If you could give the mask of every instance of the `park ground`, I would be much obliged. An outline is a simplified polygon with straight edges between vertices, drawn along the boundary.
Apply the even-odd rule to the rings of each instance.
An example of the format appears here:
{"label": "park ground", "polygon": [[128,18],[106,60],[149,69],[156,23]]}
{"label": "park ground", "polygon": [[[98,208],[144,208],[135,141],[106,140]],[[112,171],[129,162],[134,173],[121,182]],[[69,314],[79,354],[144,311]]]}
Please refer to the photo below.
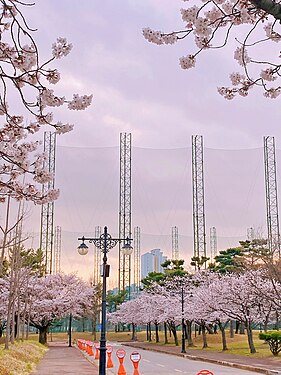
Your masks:
{"label": "park ground", "polygon": [[[221,336],[218,334],[208,335],[208,348],[202,349],[202,339],[201,335],[197,335],[194,339],[194,347],[188,348],[188,354],[190,355],[213,358],[221,358],[223,362],[227,358],[231,358],[233,363],[241,358],[241,362],[257,362],[261,363],[261,359],[265,363],[273,364],[273,368],[277,365],[281,367],[281,357],[273,357],[269,349],[268,344],[258,338],[258,330],[254,334],[254,342],[258,353],[250,354],[247,342],[247,335],[237,335],[233,338],[227,337],[228,351],[222,352]],[[0,375],[28,375],[34,370],[48,349],[37,343],[38,339],[38,335],[32,334],[29,341],[18,342],[11,346],[10,350],[4,350],[3,339],[0,339]],[[108,341],[117,341],[136,346],[144,346],[149,350],[167,351],[173,354],[180,353],[182,347],[176,347],[171,336],[169,339],[169,344],[164,345],[164,341],[163,332],[160,332],[160,342],[156,344],[155,341],[146,342],[146,332],[138,332],[137,337],[137,343],[131,343],[131,332],[108,332],[107,337]],[[60,342],[68,343],[68,335],[65,333],[53,333],[48,335],[48,341],[53,343]],[[79,337],[88,340],[92,340],[95,338],[88,332],[72,332],[72,341],[73,345]],[[179,341],[181,346],[180,336],[179,334]]]}

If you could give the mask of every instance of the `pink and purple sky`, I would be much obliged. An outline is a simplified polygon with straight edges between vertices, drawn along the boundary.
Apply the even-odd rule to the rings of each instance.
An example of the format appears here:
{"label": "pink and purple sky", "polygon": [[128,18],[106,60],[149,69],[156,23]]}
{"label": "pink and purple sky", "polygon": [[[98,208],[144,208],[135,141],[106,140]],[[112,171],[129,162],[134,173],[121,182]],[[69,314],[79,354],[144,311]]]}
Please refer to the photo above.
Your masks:
{"label": "pink and purple sky", "polygon": [[[264,135],[275,135],[277,147],[281,144],[279,119],[280,107],[278,100],[265,99],[260,91],[253,90],[248,98],[238,98],[231,101],[224,100],[217,92],[217,86],[229,85],[229,73],[238,70],[237,62],[233,59],[235,40],[225,49],[207,52],[198,59],[197,68],[184,72],[179,65],[179,58],[193,51],[193,47],[187,39],[172,46],[157,46],[147,42],[142,35],[142,27],[168,31],[183,28],[179,9],[186,4],[179,0],[83,0],[38,0],[34,7],[27,9],[26,15],[30,25],[39,28],[35,37],[39,46],[43,60],[48,58],[53,41],[59,36],[65,37],[74,45],[70,55],[55,63],[63,78],[56,88],[57,94],[71,97],[72,93],[94,94],[93,105],[85,111],[76,113],[61,109],[57,113],[57,119],[75,124],[75,130],[69,134],[58,137],[56,186],[61,189],[61,198],[56,204],[55,222],[63,229],[63,249],[62,264],[65,271],[77,271],[85,275],[91,273],[91,262],[77,255],[77,236],[94,233],[94,227],[107,225],[111,233],[116,235],[118,228],[119,155],[118,150],[120,132],[131,132],[133,140],[133,226],[140,226],[143,236],[142,253],[159,246],[169,257],[171,249],[171,227],[178,225],[180,237],[180,252],[188,264],[192,253],[191,134],[204,135],[205,157],[206,210],[207,232],[212,225],[217,227],[219,250],[228,246],[236,246],[239,239],[245,239],[247,227],[254,227],[266,233],[266,226],[262,148]],[[29,226],[30,231],[39,232],[38,209],[34,209]],[[114,269],[116,265],[117,247],[110,255]]]}

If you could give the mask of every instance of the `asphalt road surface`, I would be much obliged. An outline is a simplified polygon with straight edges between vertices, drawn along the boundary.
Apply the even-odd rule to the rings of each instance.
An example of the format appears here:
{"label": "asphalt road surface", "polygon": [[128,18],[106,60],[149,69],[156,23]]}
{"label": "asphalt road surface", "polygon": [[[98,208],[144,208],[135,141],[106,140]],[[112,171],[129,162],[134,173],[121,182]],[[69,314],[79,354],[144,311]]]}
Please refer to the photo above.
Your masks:
{"label": "asphalt road surface", "polygon": [[113,348],[112,359],[114,366],[113,368],[107,371],[108,375],[117,375],[118,373],[119,361],[116,355],[116,351],[118,348],[122,348],[127,352],[124,361],[124,366],[126,371],[126,375],[133,375],[134,371],[133,365],[130,359],[130,354],[135,351],[141,354],[141,358],[138,370],[140,375],[192,375],[196,375],[201,370],[209,370],[215,375],[256,375],[260,373],[242,370],[225,366],[221,366],[214,364],[199,361],[195,361],[171,355],[155,352],[131,348],[126,346],[122,346],[116,343],[110,343]]}

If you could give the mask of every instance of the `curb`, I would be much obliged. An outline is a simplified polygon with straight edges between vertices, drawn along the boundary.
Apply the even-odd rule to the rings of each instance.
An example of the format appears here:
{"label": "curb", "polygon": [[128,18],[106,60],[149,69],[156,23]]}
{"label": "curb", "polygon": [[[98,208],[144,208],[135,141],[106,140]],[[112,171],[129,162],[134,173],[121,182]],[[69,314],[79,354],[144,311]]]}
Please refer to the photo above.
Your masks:
{"label": "curb", "polygon": [[185,358],[196,361],[202,361],[204,362],[218,364],[224,366],[241,369],[242,370],[246,370],[261,373],[267,375],[276,375],[281,374],[279,371],[266,369],[266,368],[257,367],[253,366],[230,362],[218,360],[213,359],[204,357],[195,356],[187,354],[170,352],[166,352],[162,350],[141,346],[143,345],[131,345],[128,343],[122,343],[122,345],[132,347],[138,348],[144,350],[152,351],[176,356]]}

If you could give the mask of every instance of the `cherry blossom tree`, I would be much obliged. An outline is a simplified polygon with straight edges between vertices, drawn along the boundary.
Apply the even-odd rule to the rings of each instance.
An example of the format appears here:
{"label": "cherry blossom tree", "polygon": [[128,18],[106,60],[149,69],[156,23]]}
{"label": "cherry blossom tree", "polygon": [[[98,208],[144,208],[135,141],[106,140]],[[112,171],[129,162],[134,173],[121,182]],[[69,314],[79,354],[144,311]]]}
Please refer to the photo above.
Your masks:
{"label": "cherry blossom tree", "polygon": [[72,46],[65,38],[60,37],[51,45],[51,57],[46,61],[40,62],[39,47],[35,40],[35,30],[28,23],[24,13],[26,8],[35,4],[17,0],[0,0],[0,37],[0,117],[2,121],[0,129],[0,202],[5,201],[6,197],[10,196],[18,200],[23,198],[38,203],[45,203],[57,199],[59,190],[50,190],[43,196],[37,184],[43,184],[48,182],[53,178],[44,166],[45,154],[39,151],[40,143],[33,135],[39,131],[43,126],[47,126],[58,134],[62,134],[72,130],[73,125],[55,119],[53,109],[66,105],[69,110],[83,110],[89,106],[93,95],[82,95],[74,94],[72,99],[68,99],[63,96],[57,96],[51,86],[57,84],[60,80],[60,72],[52,65],[55,60],[63,58],[70,53]]}
{"label": "cherry blossom tree", "polygon": [[58,274],[53,275],[48,275],[41,278],[35,277],[32,281],[32,290],[29,303],[31,311],[30,320],[31,324],[39,330],[39,342],[43,344],[47,343],[47,333],[48,329],[56,319],[60,319],[70,314],[74,317],[82,316],[87,310],[91,308],[91,304],[92,298],[95,292],[95,288],[89,286],[83,281],[73,274],[68,275]]}
{"label": "cherry blossom tree", "polygon": [[143,29],[143,36],[150,42],[160,45],[171,44],[188,39],[190,43],[188,48],[190,52],[179,60],[180,66],[184,69],[194,68],[200,55],[212,49],[225,49],[227,54],[232,42],[235,42],[233,56],[240,69],[230,74],[231,85],[227,87],[219,87],[218,91],[225,99],[232,99],[237,95],[245,97],[253,87],[260,87],[267,98],[276,98],[281,94],[280,77],[280,49],[278,45],[281,39],[280,23],[281,15],[281,6],[278,1],[270,0],[195,0],[188,1],[188,5],[181,9],[181,16],[184,24],[182,30],[167,32],[155,31],[148,27]]}

